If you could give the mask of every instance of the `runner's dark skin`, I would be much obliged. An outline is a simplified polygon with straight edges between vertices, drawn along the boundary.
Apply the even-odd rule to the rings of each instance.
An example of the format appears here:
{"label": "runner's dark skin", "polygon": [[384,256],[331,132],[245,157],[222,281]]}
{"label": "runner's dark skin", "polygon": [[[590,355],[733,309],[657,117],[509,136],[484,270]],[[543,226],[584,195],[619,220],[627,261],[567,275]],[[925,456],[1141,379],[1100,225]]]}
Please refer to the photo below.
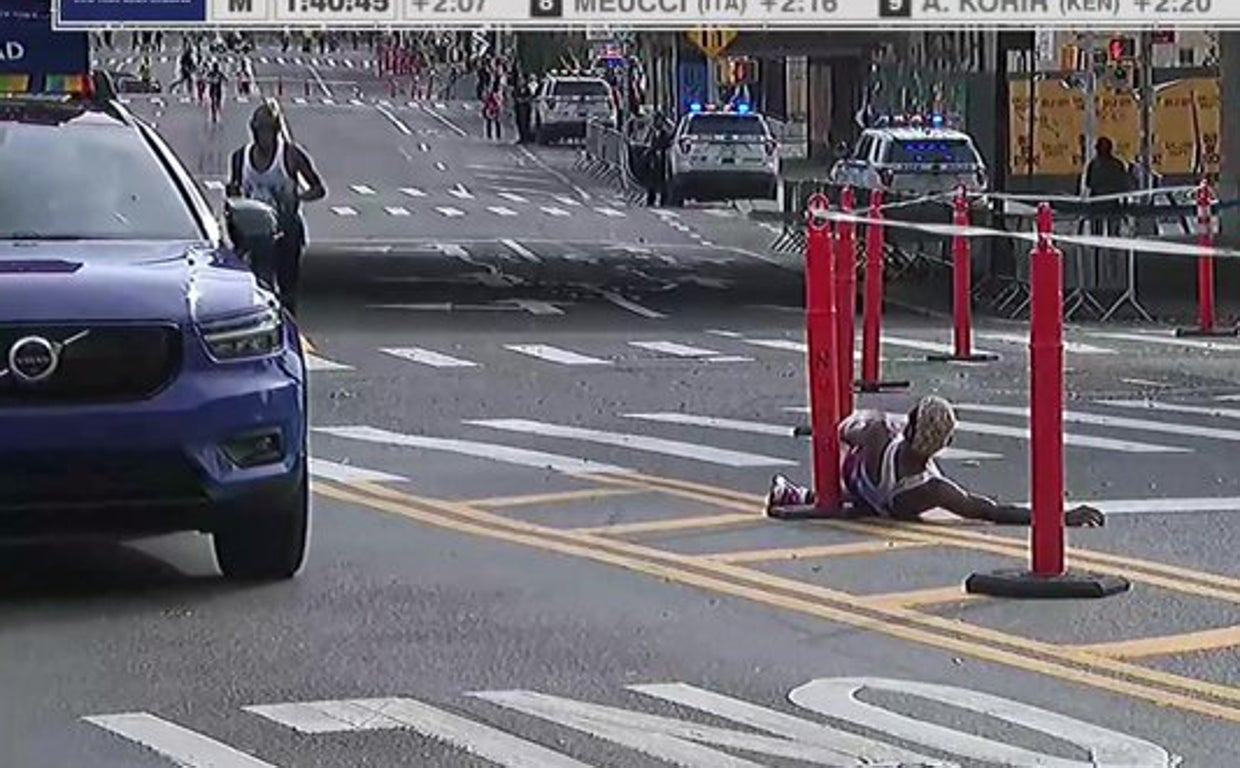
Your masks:
{"label": "runner's dark skin", "polygon": [[[1005,525],[1031,525],[1031,511],[1023,506],[1000,503],[988,498],[968,491],[950,480],[934,478],[921,485],[900,493],[893,498],[891,513],[898,520],[917,521],[924,512],[940,507],[962,518],[988,521]],[[859,449],[862,453],[866,474],[877,483],[884,451],[891,439],[882,418],[859,418],[845,424],[840,437],[846,447]],[[919,454],[914,448],[913,436],[916,430],[917,411],[914,407],[903,430],[905,439],[896,456],[896,475],[902,478],[924,471],[933,456]],[[1099,510],[1084,504],[1065,511],[1065,525],[1076,527],[1098,527],[1104,525],[1105,517]]]}

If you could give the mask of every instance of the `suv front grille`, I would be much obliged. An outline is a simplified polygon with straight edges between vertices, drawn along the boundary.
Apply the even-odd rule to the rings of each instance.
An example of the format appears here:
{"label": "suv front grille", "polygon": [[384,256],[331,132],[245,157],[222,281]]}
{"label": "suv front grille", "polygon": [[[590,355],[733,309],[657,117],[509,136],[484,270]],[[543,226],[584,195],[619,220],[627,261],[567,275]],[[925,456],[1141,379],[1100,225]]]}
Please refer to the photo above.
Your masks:
{"label": "suv front grille", "polygon": [[11,371],[0,378],[0,406],[88,404],[135,401],[149,398],[165,387],[178,374],[182,359],[182,336],[176,325],[0,325],[0,370],[9,369],[9,352],[16,342],[27,336],[37,336],[55,344],[73,339],[59,350],[59,363],[52,374],[42,381],[26,383]]}

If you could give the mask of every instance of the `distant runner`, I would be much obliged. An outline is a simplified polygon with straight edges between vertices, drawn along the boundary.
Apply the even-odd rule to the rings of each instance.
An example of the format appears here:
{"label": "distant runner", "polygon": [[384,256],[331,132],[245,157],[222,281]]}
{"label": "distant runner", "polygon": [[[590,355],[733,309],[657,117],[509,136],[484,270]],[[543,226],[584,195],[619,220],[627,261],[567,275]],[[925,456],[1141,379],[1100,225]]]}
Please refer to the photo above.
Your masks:
{"label": "distant runner", "polygon": [[206,76],[212,123],[219,123],[223,96],[224,85],[228,78],[221,68],[219,61],[214,60]]}
{"label": "distant runner", "polygon": [[[230,179],[226,189],[227,196],[259,200],[275,208],[280,219],[282,234],[275,256],[274,276],[281,303],[292,313],[296,313],[301,258],[306,240],[305,224],[300,209],[301,203],[321,200],[327,193],[323,182],[306,152],[290,140],[286,140],[282,117],[277,101],[268,100],[254,110],[250,123],[253,141],[232,153],[230,165]],[[304,180],[308,187],[299,192],[299,182]]]}
{"label": "distant runner", "polygon": [[[842,471],[845,498],[858,516],[876,516],[908,521],[918,521],[923,513],[938,508],[968,519],[984,520],[1005,525],[1030,525],[1032,512],[1025,507],[1000,503],[968,491],[944,475],[932,458],[950,444],[956,422],[954,411],[945,399],[927,395],[911,410],[904,426],[885,414],[874,411],[857,412],[840,424],[840,436],[845,452]],[[768,513],[777,508],[814,504],[814,491],[793,484],[783,476],[775,476],[767,503]],[[1106,524],[1103,513],[1092,507],[1081,505],[1066,511],[1065,521],[1068,526],[1097,527]]]}

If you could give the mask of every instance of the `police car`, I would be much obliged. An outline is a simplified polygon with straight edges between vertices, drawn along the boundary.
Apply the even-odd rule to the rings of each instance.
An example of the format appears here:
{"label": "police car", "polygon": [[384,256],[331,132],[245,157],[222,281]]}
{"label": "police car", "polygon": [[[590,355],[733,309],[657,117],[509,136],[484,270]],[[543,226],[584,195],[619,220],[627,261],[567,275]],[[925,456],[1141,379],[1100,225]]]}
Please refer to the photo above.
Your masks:
{"label": "police car", "polygon": [[850,156],[837,162],[830,173],[832,186],[850,186],[859,191],[882,190],[887,197],[919,197],[949,193],[962,187],[969,193],[983,193],[989,184],[986,167],[970,135],[946,126],[943,118],[932,116],[928,119],[914,117],[880,119],[875,126],[863,131]]}
{"label": "police car", "polygon": [[[49,537],[84,535],[123,538],[186,530],[210,533],[220,569],[231,579],[282,579],[292,577],[303,564],[309,522],[306,364],[296,323],[257,280],[240,253],[271,244],[277,235],[274,212],[259,203],[240,203],[227,218],[227,236],[195,181],[155,130],[110,98],[104,76],[0,72],[0,178],[21,182],[0,184],[0,494],[0,536]],[[80,48],[61,71],[86,72],[85,34]],[[57,46],[76,36],[59,34]]]}
{"label": "police car", "polygon": [[535,139],[540,144],[570,138],[584,138],[588,120],[599,120],[614,126],[616,122],[616,108],[611,87],[604,78],[589,76],[568,76],[553,74],[544,80],[534,100],[533,116]]}
{"label": "police car", "polygon": [[779,182],[779,164],[778,143],[764,117],[740,105],[735,108],[716,109],[694,104],[677,124],[669,154],[669,204],[682,205],[686,198],[704,202],[739,199],[776,199]]}

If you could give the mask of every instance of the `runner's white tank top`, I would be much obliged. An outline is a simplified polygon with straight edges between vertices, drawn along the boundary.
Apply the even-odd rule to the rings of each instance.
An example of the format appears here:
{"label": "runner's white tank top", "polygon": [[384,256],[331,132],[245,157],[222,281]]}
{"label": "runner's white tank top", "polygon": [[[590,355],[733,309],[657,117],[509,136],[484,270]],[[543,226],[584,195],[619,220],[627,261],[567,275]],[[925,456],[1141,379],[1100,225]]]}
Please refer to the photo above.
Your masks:
{"label": "runner's white tank top", "polygon": [[262,201],[274,207],[279,211],[288,213],[296,210],[297,192],[295,180],[286,167],[286,145],[282,136],[277,136],[275,152],[271,165],[265,171],[260,171],[254,167],[252,156],[254,147],[253,143],[247,145],[244,151],[244,158],[242,166],[242,193],[247,198]]}

